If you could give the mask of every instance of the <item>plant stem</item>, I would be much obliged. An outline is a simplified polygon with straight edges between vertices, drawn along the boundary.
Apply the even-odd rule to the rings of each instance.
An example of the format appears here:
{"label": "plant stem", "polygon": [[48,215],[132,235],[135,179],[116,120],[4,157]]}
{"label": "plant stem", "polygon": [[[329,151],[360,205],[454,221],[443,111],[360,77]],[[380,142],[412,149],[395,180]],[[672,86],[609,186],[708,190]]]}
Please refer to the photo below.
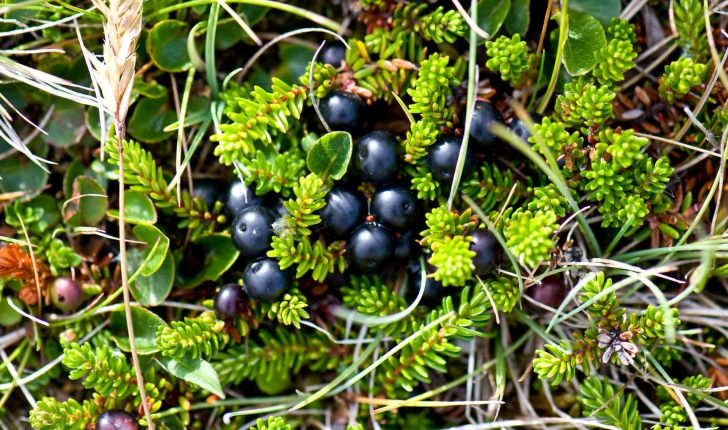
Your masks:
{"label": "plant stem", "polygon": [[627,221],[622,227],[614,238],[610,243],[604,252],[605,259],[612,251],[619,241],[632,226],[635,216],[631,215]]}
{"label": "plant stem", "polygon": [[125,211],[123,145],[124,127],[117,117],[116,124],[116,132],[118,141],[119,165],[119,230],[120,248],[119,252],[124,304],[128,333],[131,349],[132,360],[135,370],[136,378],[140,396],[149,429],[154,430],[154,425],[152,421],[150,406],[147,398],[137,351],[131,310],[130,289],[128,281],[126,249],[125,226]]}
{"label": "plant stem", "polygon": [[568,0],[562,0],[561,9],[561,15],[559,33],[559,39],[554,68],[550,80],[548,89],[538,109],[538,114],[543,114],[544,111],[554,91],[560,70],[561,62],[563,54],[563,49],[565,42],[565,37],[568,26]]}

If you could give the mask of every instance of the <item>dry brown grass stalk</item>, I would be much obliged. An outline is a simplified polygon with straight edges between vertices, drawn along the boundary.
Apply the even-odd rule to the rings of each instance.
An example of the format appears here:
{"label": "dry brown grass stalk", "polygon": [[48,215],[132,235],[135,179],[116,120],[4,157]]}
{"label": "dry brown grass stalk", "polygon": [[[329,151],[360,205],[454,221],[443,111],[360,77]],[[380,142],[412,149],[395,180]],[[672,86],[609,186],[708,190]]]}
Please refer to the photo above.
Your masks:
{"label": "dry brown grass stalk", "polygon": [[[125,135],[125,121],[129,106],[135,71],[137,42],[142,28],[142,0],[109,0],[108,6],[103,0],[93,0],[94,5],[105,17],[104,25],[105,39],[102,62],[93,55],[89,55],[94,71],[95,80],[102,94],[104,103],[114,120],[120,161],[123,160],[122,141]],[[149,403],[146,395],[142,373],[137,354],[131,311],[126,254],[124,184],[124,162],[119,162],[119,221],[120,261],[126,316],[132,356],[141,399],[149,429],[154,430]]]}

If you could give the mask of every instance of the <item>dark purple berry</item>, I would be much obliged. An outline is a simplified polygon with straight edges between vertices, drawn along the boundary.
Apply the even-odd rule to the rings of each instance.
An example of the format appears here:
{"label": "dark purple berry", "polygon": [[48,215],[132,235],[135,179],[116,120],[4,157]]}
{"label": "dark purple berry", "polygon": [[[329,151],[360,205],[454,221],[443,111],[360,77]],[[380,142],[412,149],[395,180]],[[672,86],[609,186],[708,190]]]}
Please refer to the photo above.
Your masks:
{"label": "dark purple berry", "polygon": [[[442,283],[431,277],[425,277],[425,289],[420,303],[423,304],[433,306],[440,304],[445,288]],[[422,277],[419,262],[417,262],[412,266],[415,267],[414,272],[410,274],[408,295],[413,298],[418,296],[421,287]],[[437,269],[433,266],[427,263],[428,274],[432,274]]]}
{"label": "dark purple berry", "polygon": [[362,181],[378,185],[384,185],[396,179],[399,167],[399,163],[402,151],[399,143],[393,135],[387,132],[381,131],[374,131],[367,134],[360,139],[354,147],[351,162],[352,171],[357,174]]}
{"label": "dark purple berry", "polygon": [[[510,131],[520,138],[525,142],[529,142],[528,140],[531,136],[530,132],[526,126],[526,123],[519,118],[515,117],[511,122],[508,127]],[[540,124],[543,118],[543,116],[535,112],[529,112],[529,115],[535,124]]]}
{"label": "dark purple berry", "polygon": [[57,278],[54,283],[52,288],[51,295],[52,302],[59,310],[70,311],[77,309],[84,301],[83,289],[78,283],[70,278]]}
{"label": "dark purple berry", "polygon": [[139,426],[135,418],[127,412],[122,410],[110,410],[102,413],[97,419],[95,425],[95,430],[139,430]]}
{"label": "dark purple berry", "polygon": [[285,208],[284,203],[285,199],[278,197],[274,201],[269,207],[273,211],[277,218],[282,218],[283,216],[290,215],[290,212]]}
{"label": "dark purple berry", "polygon": [[326,43],[319,53],[317,58],[317,62],[328,64],[336,68],[341,67],[346,55],[346,47],[341,41],[327,41]]}
{"label": "dark purple berry", "polygon": [[328,237],[335,239],[343,239],[357,227],[363,220],[366,215],[366,202],[363,195],[355,191],[341,187],[335,187],[325,196],[326,204],[319,212],[324,226],[324,230]]}
{"label": "dark purple berry", "polygon": [[484,229],[475,229],[469,234],[472,238],[469,248],[475,255],[472,260],[475,267],[473,274],[481,276],[490,274],[496,267],[499,264],[502,251],[502,247],[492,232]]}
{"label": "dark purple berry", "polygon": [[253,206],[261,206],[263,203],[263,197],[255,195],[255,187],[251,186],[246,186],[239,179],[235,179],[221,197],[221,200],[230,219],[235,217],[239,213],[246,208]]}
{"label": "dark purple berry", "polygon": [[470,140],[476,144],[479,148],[484,150],[492,148],[499,140],[491,131],[491,126],[495,123],[502,122],[502,117],[499,111],[494,107],[492,103],[485,101],[476,101],[471,121],[470,132]]}
{"label": "dark purple berry", "polygon": [[[451,186],[455,173],[462,141],[462,137],[456,136],[452,135],[443,135],[438,138],[434,144],[430,147],[426,158],[427,166],[434,179],[440,182],[444,189],[449,190]],[[468,148],[464,162],[462,178],[467,178],[472,171],[475,163],[475,158],[470,148]]]}
{"label": "dark purple berry", "polygon": [[192,197],[201,197],[205,202],[209,208],[212,208],[220,196],[220,184],[216,181],[205,179],[194,180]]}
{"label": "dark purple berry", "polygon": [[535,284],[529,287],[526,291],[527,295],[537,302],[552,308],[558,308],[564,300],[566,294],[565,287],[560,276],[552,275],[542,279],[540,284]]}
{"label": "dark purple berry", "polygon": [[245,310],[246,304],[246,297],[243,288],[237,284],[232,283],[221,287],[215,296],[214,301],[214,309],[217,317],[222,320],[231,321],[233,320]]}
{"label": "dark purple berry", "polygon": [[396,230],[403,230],[409,228],[418,218],[420,214],[418,200],[415,193],[411,190],[403,186],[392,186],[379,191],[374,194],[371,205],[371,212],[381,224],[388,228]]}
{"label": "dark purple berry", "polygon": [[243,256],[255,258],[263,256],[269,250],[273,237],[273,233],[271,225],[275,222],[276,218],[275,214],[269,209],[262,206],[253,206],[245,209],[234,218],[231,228],[231,237],[234,245]]}
{"label": "dark purple berry", "polygon": [[420,246],[416,241],[418,234],[414,230],[410,230],[395,236],[395,246],[393,255],[397,258],[404,261],[408,260],[416,255],[419,250]]}
{"label": "dark purple berry", "polygon": [[323,118],[333,131],[346,131],[354,134],[360,131],[364,124],[365,120],[366,106],[359,96],[350,92],[338,90],[332,92],[327,96],[323,98],[319,101],[319,109]]}
{"label": "dark purple berry", "polygon": [[373,272],[385,265],[391,257],[394,249],[394,241],[387,230],[385,228],[372,224],[365,224],[354,231],[347,244],[346,253],[349,263],[353,268],[362,272]]}
{"label": "dark purple berry", "polygon": [[293,275],[289,269],[282,270],[277,259],[269,258],[263,258],[249,262],[243,276],[244,289],[250,299],[260,303],[269,303],[274,301],[280,297],[292,287],[293,281]]}

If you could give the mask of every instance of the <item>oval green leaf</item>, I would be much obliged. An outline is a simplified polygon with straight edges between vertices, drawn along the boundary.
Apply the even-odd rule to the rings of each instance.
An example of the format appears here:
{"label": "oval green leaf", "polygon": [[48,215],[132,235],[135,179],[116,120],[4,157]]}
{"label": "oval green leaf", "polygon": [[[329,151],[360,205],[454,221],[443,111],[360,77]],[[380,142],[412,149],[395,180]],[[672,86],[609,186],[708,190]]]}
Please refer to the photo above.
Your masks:
{"label": "oval green leaf", "polygon": [[[124,194],[125,202],[125,221],[134,224],[155,224],[157,221],[157,214],[154,205],[148,197],[141,192],[130,190],[126,190]],[[116,218],[118,218],[118,211],[116,214]]]}
{"label": "oval green leaf", "polygon": [[[56,109],[51,116],[45,128],[47,134],[43,134],[42,138],[46,143],[62,147],[68,147],[78,143],[86,132],[87,128],[85,119],[85,112],[83,107],[77,105],[62,109]],[[97,112],[96,121],[98,125],[98,110]]]}
{"label": "oval green leaf", "polygon": [[[167,252],[161,264],[155,272],[148,276],[141,274],[140,273],[130,285],[131,292],[135,299],[145,306],[156,306],[163,302],[167,297],[172,289],[175,273],[175,263],[172,254]],[[152,244],[147,251],[142,252],[141,250],[133,249],[127,250],[128,270],[128,276],[133,276],[142,265],[154,244]],[[150,262],[149,260],[141,271],[143,273]],[[156,258],[153,255],[150,260]]]}
{"label": "oval green leaf", "polygon": [[[24,155],[14,155],[0,160],[0,191],[7,193],[21,191],[40,190],[46,184],[48,177],[48,173],[35,163],[30,160]],[[38,157],[45,157],[47,153],[47,146],[43,140],[39,138],[35,138],[28,146],[32,153]],[[7,143],[0,139],[0,154],[4,153],[11,148]]]}
{"label": "oval green leaf", "polygon": [[[180,288],[185,289],[196,287],[206,280],[215,281],[232,266],[239,257],[239,253],[232,243],[229,235],[223,234],[212,234],[198,238],[189,248],[195,251],[188,258],[193,258],[197,261],[191,262],[186,260],[183,252],[179,249],[175,254],[175,261],[177,268],[177,272],[175,276],[175,285]],[[196,257],[200,254],[204,255],[203,259]]]}
{"label": "oval green leaf", "polygon": [[350,157],[351,157],[353,144],[351,135],[347,132],[336,131],[326,134],[317,140],[312,146],[307,155],[307,165],[310,171],[316,174],[325,181],[329,177],[336,180],[341,179],[346,172]]}
{"label": "oval green leaf", "polygon": [[[159,325],[166,325],[165,321],[153,313],[143,308],[136,306],[131,306],[131,310],[136,347],[139,355],[147,355],[155,353],[159,351],[156,342],[156,333]],[[131,352],[130,342],[127,327],[124,305],[120,305],[111,313],[109,329],[112,334],[112,339],[120,350],[127,352]]]}
{"label": "oval green leaf", "polygon": [[492,37],[496,34],[505,20],[511,8],[511,0],[478,0],[476,21],[479,27]]}
{"label": "oval green leaf", "polygon": [[207,361],[200,359],[194,360],[186,356],[181,360],[177,360],[169,358],[162,358],[162,363],[170,374],[176,377],[194,384],[224,399],[225,395],[222,390],[219,378],[213,367]]}
{"label": "oval green leaf", "polygon": [[[90,227],[95,226],[101,222],[106,215],[108,198],[106,196],[106,191],[93,177],[83,175],[75,178],[72,187],[72,197],[65,206],[64,215],[64,220],[67,225],[76,227],[81,226]],[[103,197],[96,195],[103,195]]]}
{"label": "oval green leaf", "polygon": [[153,27],[147,39],[146,48],[149,55],[155,65],[160,69],[169,72],[180,72],[186,70],[192,66],[186,47],[189,25],[183,21],[171,20],[166,20],[158,23]]}
{"label": "oval green leaf", "polygon": [[512,4],[509,12],[505,19],[503,25],[506,31],[511,35],[518,34],[524,35],[527,32],[530,21],[530,0],[511,0]]}
{"label": "oval green leaf", "polygon": [[[141,275],[145,276],[150,276],[158,270],[164,262],[168,252],[170,240],[158,229],[155,226],[147,224],[139,224],[134,227],[133,231],[138,241],[146,242],[147,245],[142,256],[142,261],[147,261],[141,271]],[[153,249],[154,253],[150,256]]]}
{"label": "oval green leaf", "polygon": [[563,62],[569,74],[573,76],[583,75],[592,70],[596,63],[595,52],[606,46],[606,39],[604,31],[599,21],[591,15],[575,11],[569,10],[569,26],[568,37],[564,46]]}
{"label": "oval green leaf", "polygon": [[147,143],[156,143],[166,139],[172,136],[174,132],[166,132],[165,127],[177,121],[177,114],[171,109],[167,98],[145,98],[140,99],[136,104],[132,115],[128,124],[128,131],[136,140]]}
{"label": "oval green leaf", "polygon": [[597,19],[604,27],[608,26],[611,19],[619,16],[622,10],[620,0],[601,0],[597,1],[591,0],[570,0],[568,6],[570,12],[575,11],[589,14]]}

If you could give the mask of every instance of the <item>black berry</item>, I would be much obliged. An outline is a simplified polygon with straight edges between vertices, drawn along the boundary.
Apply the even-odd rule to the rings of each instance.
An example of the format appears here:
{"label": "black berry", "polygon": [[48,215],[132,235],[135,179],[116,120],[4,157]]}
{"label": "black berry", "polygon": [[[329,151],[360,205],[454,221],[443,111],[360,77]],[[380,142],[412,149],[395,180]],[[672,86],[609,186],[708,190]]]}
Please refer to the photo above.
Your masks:
{"label": "black berry", "polygon": [[417,219],[420,214],[418,200],[415,193],[411,190],[403,186],[392,186],[375,193],[372,200],[371,209],[372,214],[375,215],[377,221],[386,227],[396,230],[402,230],[411,226]]}
{"label": "black berry", "polygon": [[498,138],[489,130],[493,123],[502,122],[502,117],[500,113],[490,102],[482,101],[476,101],[471,121],[470,134],[470,139],[482,149],[487,149],[491,148],[498,142]]}
{"label": "black berry", "polygon": [[220,196],[220,184],[216,181],[205,179],[194,180],[192,197],[201,197],[207,204],[208,208],[212,208],[217,200]]}
{"label": "black berry", "polygon": [[282,198],[276,198],[270,207],[271,210],[273,211],[277,218],[280,218],[287,215],[290,215],[290,212],[285,208],[284,203],[284,199]]}
{"label": "black berry", "polygon": [[[527,295],[537,302],[552,308],[558,308],[564,300],[566,293],[561,277],[554,275],[543,278],[540,284],[535,284],[529,287],[526,291]],[[542,311],[545,309],[538,308]]]}
{"label": "black berry", "polygon": [[[462,142],[462,138],[454,135],[443,135],[437,139],[435,143],[430,148],[426,160],[428,168],[432,174],[433,178],[440,182],[445,189],[449,189],[453,180],[457,166],[458,158]],[[463,170],[462,178],[467,178],[472,171],[475,163],[475,159],[470,148],[467,149]]]}
{"label": "black berry", "polygon": [[234,218],[231,228],[231,235],[233,243],[240,253],[244,256],[253,258],[263,256],[270,247],[272,241],[273,233],[271,226],[275,221],[276,217],[273,211],[262,206],[253,206],[245,209]]}
{"label": "black berry", "polygon": [[418,234],[413,229],[400,234],[395,235],[395,246],[393,254],[396,258],[406,261],[415,256],[420,247],[416,240]]}
{"label": "black berry", "polygon": [[269,258],[263,258],[249,262],[243,276],[244,289],[250,299],[260,303],[269,303],[274,301],[291,288],[293,281],[293,277],[290,269],[282,270],[280,267],[277,259]]}
{"label": "black berry", "polygon": [[245,292],[241,286],[237,284],[232,283],[222,286],[215,296],[214,301],[214,309],[217,316],[220,320],[232,321],[245,310],[246,302]]}
{"label": "black berry", "polygon": [[341,41],[331,41],[326,43],[319,53],[316,61],[338,68],[342,66],[342,63],[345,59],[346,47]]}
{"label": "black berry", "polygon": [[[442,283],[437,281],[431,277],[425,277],[425,289],[420,303],[431,306],[440,304],[445,288]],[[412,264],[415,268],[414,272],[410,274],[409,283],[409,289],[408,294],[413,298],[417,296],[421,287],[422,277],[419,262]],[[428,274],[434,273],[436,269],[433,265],[427,264]]]}
{"label": "black berry", "polygon": [[75,281],[69,278],[57,278],[53,285],[51,293],[51,298],[54,305],[60,310],[69,311],[77,309],[82,304],[84,300],[82,287]]}
{"label": "black berry", "polygon": [[495,268],[499,264],[502,251],[502,248],[493,233],[484,229],[475,229],[469,234],[472,238],[469,249],[476,254],[472,261],[475,268],[473,274],[482,276],[490,274]]}
{"label": "black berry", "polygon": [[326,97],[320,100],[319,107],[321,113],[325,121],[333,131],[346,131],[352,133],[356,133],[360,131],[364,124],[365,118],[366,107],[360,97],[350,92],[342,91],[338,90],[331,93]]}
{"label": "black berry", "polygon": [[110,410],[102,413],[97,419],[95,425],[95,430],[139,430],[139,425],[133,416],[127,412],[122,410]]}
{"label": "black berry", "polygon": [[250,186],[246,186],[239,179],[235,179],[230,185],[221,198],[221,201],[224,205],[226,212],[230,218],[234,218],[239,213],[246,208],[253,206],[259,206],[263,204],[263,197],[255,195],[254,187]]}
{"label": "black berry", "polygon": [[[508,127],[510,131],[520,138],[527,143],[531,135],[526,126],[526,123],[519,118],[514,118],[511,122]],[[529,112],[530,119],[536,124],[540,124],[543,118],[543,116],[535,112]]]}
{"label": "black berry", "polygon": [[326,196],[326,205],[319,211],[327,236],[334,239],[343,239],[357,227],[363,220],[366,215],[366,202],[361,194],[351,190],[341,187],[334,187]]}
{"label": "black berry", "polygon": [[392,134],[382,131],[374,131],[363,136],[355,146],[353,150],[351,163],[352,169],[359,177],[362,181],[378,185],[384,185],[396,179],[401,155],[401,149],[400,145]]}
{"label": "black berry", "polygon": [[362,272],[372,272],[384,266],[388,261],[392,255],[394,248],[394,241],[387,230],[385,228],[372,224],[365,224],[353,232],[347,244],[346,253],[349,263],[353,268]]}

